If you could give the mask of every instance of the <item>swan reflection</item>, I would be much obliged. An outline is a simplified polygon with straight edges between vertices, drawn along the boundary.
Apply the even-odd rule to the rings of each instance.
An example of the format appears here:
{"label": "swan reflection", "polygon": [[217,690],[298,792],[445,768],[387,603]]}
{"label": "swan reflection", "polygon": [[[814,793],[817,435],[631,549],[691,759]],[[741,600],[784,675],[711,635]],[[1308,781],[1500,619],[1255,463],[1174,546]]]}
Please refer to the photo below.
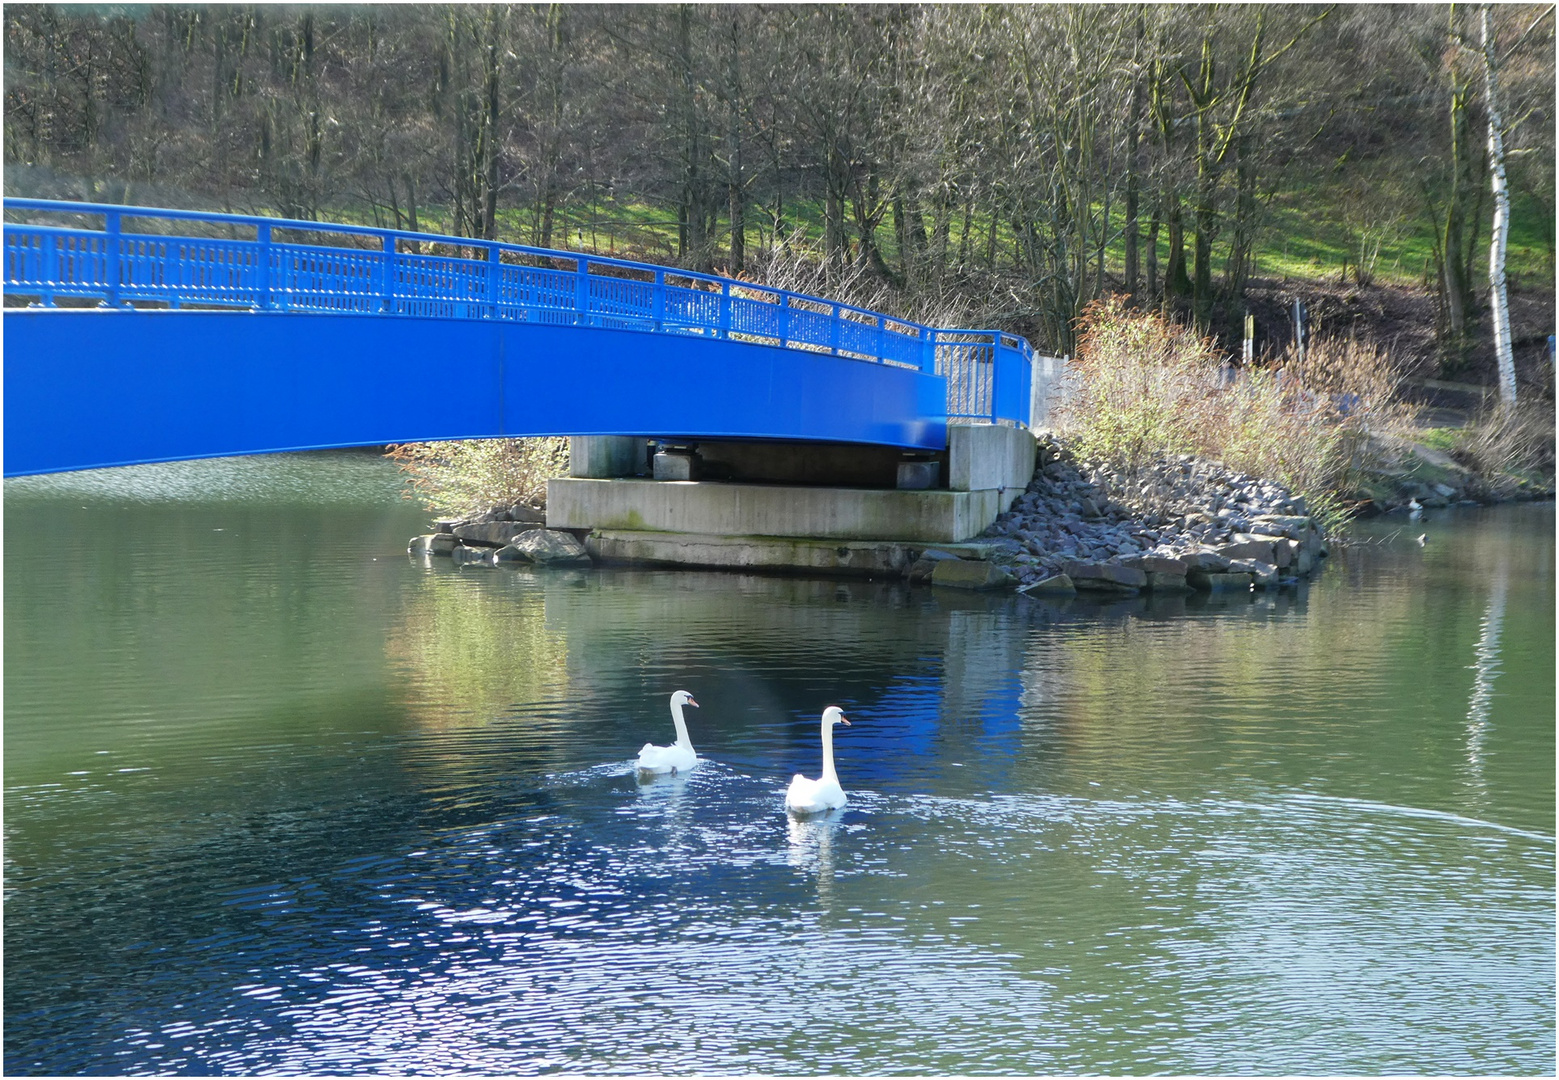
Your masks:
{"label": "swan reflection", "polygon": [[831,907],[835,871],[833,841],[835,832],[841,827],[841,823],[833,814],[799,818],[787,816],[787,835],[788,839],[787,862],[792,868],[816,875],[819,902],[825,909]]}
{"label": "swan reflection", "polygon": [[689,842],[693,823],[693,797],[689,793],[690,777],[686,774],[648,774],[635,770],[637,785],[637,796],[633,812],[646,822],[656,821],[664,827],[666,844],[671,848],[681,848]]}

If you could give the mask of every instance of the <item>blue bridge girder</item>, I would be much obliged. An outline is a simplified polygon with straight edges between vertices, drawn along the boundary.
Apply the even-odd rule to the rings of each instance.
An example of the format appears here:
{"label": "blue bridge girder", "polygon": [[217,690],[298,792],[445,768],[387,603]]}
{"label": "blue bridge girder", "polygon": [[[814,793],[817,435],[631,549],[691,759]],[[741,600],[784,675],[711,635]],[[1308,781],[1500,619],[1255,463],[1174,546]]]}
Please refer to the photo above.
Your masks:
{"label": "blue bridge girder", "polygon": [[751,438],[866,443],[917,449],[943,449],[949,419],[1027,423],[1034,353],[1024,339],[997,331],[936,329],[816,297],[656,265],[465,238],[260,217],[40,200],[5,199],[4,476],[202,457],[459,438],[618,434],[673,439]]}

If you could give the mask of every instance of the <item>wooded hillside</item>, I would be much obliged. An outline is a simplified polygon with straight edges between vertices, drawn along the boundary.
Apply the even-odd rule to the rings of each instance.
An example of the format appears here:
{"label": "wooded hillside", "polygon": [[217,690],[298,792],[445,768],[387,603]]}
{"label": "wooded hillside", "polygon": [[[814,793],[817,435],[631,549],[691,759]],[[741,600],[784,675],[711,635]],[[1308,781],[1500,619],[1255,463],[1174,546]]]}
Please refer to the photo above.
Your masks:
{"label": "wooded hillside", "polygon": [[[1091,300],[1118,290],[1222,332],[1241,323],[1254,277],[1308,274],[1365,285],[1379,277],[1431,287],[1444,369],[1453,371],[1474,342],[1487,257],[1490,200],[1476,8],[1456,6],[1160,5],[919,6],[661,5],[73,6],[5,5],[6,192],[339,219],[648,257],[737,274],[767,274],[800,249],[832,286],[878,289],[877,300],[912,316],[959,307],[982,320],[1026,330],[1052,351],[1071,351],[1075,318]],[[1554,22],[1552,6],[1494,7],[1509,174],[1517,210],[1511,268],[1551,291],[1554,262]]]}

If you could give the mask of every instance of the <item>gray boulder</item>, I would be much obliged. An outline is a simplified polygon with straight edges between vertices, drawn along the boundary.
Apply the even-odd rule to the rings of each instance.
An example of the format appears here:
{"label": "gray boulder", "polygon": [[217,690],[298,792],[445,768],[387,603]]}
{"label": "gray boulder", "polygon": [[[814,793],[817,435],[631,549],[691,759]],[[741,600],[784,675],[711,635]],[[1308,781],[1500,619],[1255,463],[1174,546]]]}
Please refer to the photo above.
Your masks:
{"label": "gray boulder", "polygon": [[1211,572],[1192,568],[1187,575],[1187,582],[1194,590],[1210,592],[1237,591],[1249,591],[1252,583],[1252,574],[1246,573]]}
{"label": "gray boulder", "polygon": [[1063,571],[1071,580],[1077,589],[1135,594],[1148,583],[1144,570],[1112,563],[1069,561],[1063,565]]}
{"label": "gray boulder", "polygon": [[1292,573],[1301,577],[1307,577],[1312,573],[1315,567],[1315,556],[1307,546],[1300,545],[1294,556],[1290,569]]}
{"label": "gray boulder", "polygon": [[1061,572],[1020,587],[1019,591],[1031,596],[1068,596],[1075,595],[1076,589],[1071,579],[1065,574]]}
{"label": "gray boulder", "polygon": [[538,529],[539,525],[503,520],[468,523],[454,527],[453,535],[468,544],[495,547],[500,547],[510,544],[515,536],[523,532]]}
{"label": "gray boulder", "polygon": [[1311,520],[1307,517],[1295,515],[1261,515],[1252,519],[1251,525],[1261,533],[1275,534],[1298,540],[1302,539],[1312,528]]}
{"label": "gray boulder", "polygon": [[926,549],[920,556],[909,568],[908,577],[912,582],[923,583],[931,581],[933,573],[937,564],[946,561],[958,561],[959,555],[938,549]]}
{"label": "gray boulder", "polygon": [[1231,562],[1228,569],[1230,573],[1249,574],[1254,585],[1260,588],[1276,587],[1279,576],[1277,566],[1271,563],[1255,560],[1237,560]]}
{"label": "gray boulder", "polygon": [[1220,573],[1226,570],[1229,564],[1229,558],[1212,549],[1203,548],[1196,551],[1187,553],[1181,556],[1181,560],[1186,563],[1188,572],[1197,571],[1208,573]]}
{"label": "gray boulder", "polygon": [[1146,571],[1146,589],[1151,592],[1158,593],[1185,593],[1193,591],[1187,581],[1187,573],[1174,573],[1151,571]]}
{"label": "gray boulder", "polygon": [[931,578],[932,585],[973,590],[983,590],[1009,588],[1016,584],[1017,579],[1007,568],[982,560],[945,560],[936,562]]}
{"label": "gray boulder", "polygon": [[1158,555],[1144,554],[1121,559],[1122,565],[1140,569],[1147,573],[1176,574],[1183,576],[1188,570],[1188,565],[1183,559]]}
{"label": "gray boulder", "polygon": [[446,556],[450,554],[459,542],[451,533],[438,533],[415,537],[408,543],[408,554],[415,555],[425,554]]}
{"label": "gray boulder", "polygon": [[1244,540],[1236,539],[1230,543],[1222,545],[1216,549],[1217,553],[1231,560],[1251,560],[1269,563],[1274,561],[1273,545],[1270,539],[1257,539],[1245,534],[1236,534],[1237,537],[1244,536]]}
{"label": "gray boulder", "polygon": [[558,567],[593,565],[585,546],[571,534],[560,530],[533,529],[514,536],[513,548],[535,565]]}

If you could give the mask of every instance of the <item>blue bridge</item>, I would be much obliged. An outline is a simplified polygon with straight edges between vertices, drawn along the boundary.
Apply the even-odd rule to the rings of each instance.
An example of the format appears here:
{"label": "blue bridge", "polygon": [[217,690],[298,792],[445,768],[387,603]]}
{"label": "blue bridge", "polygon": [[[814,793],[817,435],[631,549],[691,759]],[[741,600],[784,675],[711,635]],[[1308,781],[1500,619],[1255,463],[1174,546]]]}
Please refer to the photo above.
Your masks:
{"label": "blue bridge", "polygon": [[285,219],[39,200],[5,199],[4,476],[194,458],[443,439],[547,435],[633,435],[672,440],[735,439],[828,441],[933,450],[946,448],[948,420],[1028,423],[1034,355],[1026,340],[999,331],[932,328],[825,299],[662,266],[481,240]]}

